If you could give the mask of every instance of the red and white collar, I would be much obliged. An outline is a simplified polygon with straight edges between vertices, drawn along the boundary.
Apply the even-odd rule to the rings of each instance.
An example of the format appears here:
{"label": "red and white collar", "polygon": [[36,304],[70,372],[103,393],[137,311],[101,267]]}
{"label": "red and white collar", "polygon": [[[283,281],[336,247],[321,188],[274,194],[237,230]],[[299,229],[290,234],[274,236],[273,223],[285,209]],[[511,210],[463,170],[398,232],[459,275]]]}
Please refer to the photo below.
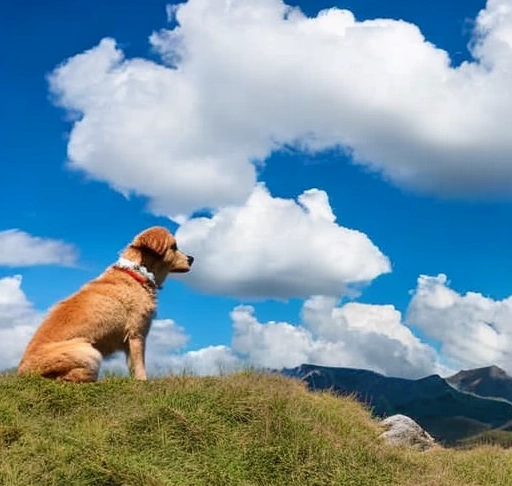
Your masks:
{"label": "red and white collar", "polygon": [[132,261],[122,257],[121,256],[113,266],[124,271],[132,276],[133,278],[142,283],[150,283],[154,286],[156,286],[155,277],[153,273],[147,270],[147,268]]}

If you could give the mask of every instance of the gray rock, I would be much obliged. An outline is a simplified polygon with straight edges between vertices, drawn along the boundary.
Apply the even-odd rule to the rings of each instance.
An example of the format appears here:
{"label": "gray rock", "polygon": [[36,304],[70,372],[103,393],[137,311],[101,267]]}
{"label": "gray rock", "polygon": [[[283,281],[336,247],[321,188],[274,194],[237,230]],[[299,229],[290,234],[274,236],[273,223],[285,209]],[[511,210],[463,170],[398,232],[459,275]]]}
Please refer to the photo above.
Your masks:
{"label": "gray rock", "polygon": [[390,445],[405,446],[424,451],[430,449],[436,445],[435,440],[411,418],[404,415],[399,414],[388,417],[381,421],[381,425],[387,430],[380,435]]}

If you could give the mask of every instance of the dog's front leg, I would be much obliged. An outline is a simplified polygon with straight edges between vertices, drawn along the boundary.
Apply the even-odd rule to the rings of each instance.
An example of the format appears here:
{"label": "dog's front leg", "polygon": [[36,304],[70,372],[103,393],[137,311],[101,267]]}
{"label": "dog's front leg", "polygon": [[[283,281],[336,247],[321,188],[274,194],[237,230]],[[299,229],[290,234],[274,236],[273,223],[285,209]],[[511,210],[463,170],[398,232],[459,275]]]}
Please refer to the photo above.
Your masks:
{"label": "dog's front leg", "polygon": [[146,380],[147,376],[145,366],[145,338],[141,336],[130,336],[128,339],[128,365],[130,372],[131,376],[139,380]]}

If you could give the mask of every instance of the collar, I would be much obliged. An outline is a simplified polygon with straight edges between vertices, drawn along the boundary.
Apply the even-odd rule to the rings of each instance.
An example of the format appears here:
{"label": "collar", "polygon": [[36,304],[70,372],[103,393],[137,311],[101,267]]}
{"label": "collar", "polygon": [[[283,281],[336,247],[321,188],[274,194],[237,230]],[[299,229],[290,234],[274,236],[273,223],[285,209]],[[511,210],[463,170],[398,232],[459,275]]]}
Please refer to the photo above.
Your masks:
{"label": "collar", "polygon": [[127,273],[142,284],[149,283],[153,286],[156,287],[155,277],[153,273],[148,271],[147,268],[132,261],[122,257],[121,256],[113,266]]}

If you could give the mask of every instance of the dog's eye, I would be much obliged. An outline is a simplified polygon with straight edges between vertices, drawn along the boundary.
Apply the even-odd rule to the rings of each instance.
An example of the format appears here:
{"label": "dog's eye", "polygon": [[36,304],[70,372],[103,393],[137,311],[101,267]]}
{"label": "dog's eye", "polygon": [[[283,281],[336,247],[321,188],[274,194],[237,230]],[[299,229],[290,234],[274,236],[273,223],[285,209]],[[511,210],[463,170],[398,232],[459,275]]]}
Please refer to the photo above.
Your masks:
{"label": "dog's eye", "polygon": [[178,244],[174,243],[170,246],[170,249],[173,251],[177,251],[178,249],[177,245]]}

